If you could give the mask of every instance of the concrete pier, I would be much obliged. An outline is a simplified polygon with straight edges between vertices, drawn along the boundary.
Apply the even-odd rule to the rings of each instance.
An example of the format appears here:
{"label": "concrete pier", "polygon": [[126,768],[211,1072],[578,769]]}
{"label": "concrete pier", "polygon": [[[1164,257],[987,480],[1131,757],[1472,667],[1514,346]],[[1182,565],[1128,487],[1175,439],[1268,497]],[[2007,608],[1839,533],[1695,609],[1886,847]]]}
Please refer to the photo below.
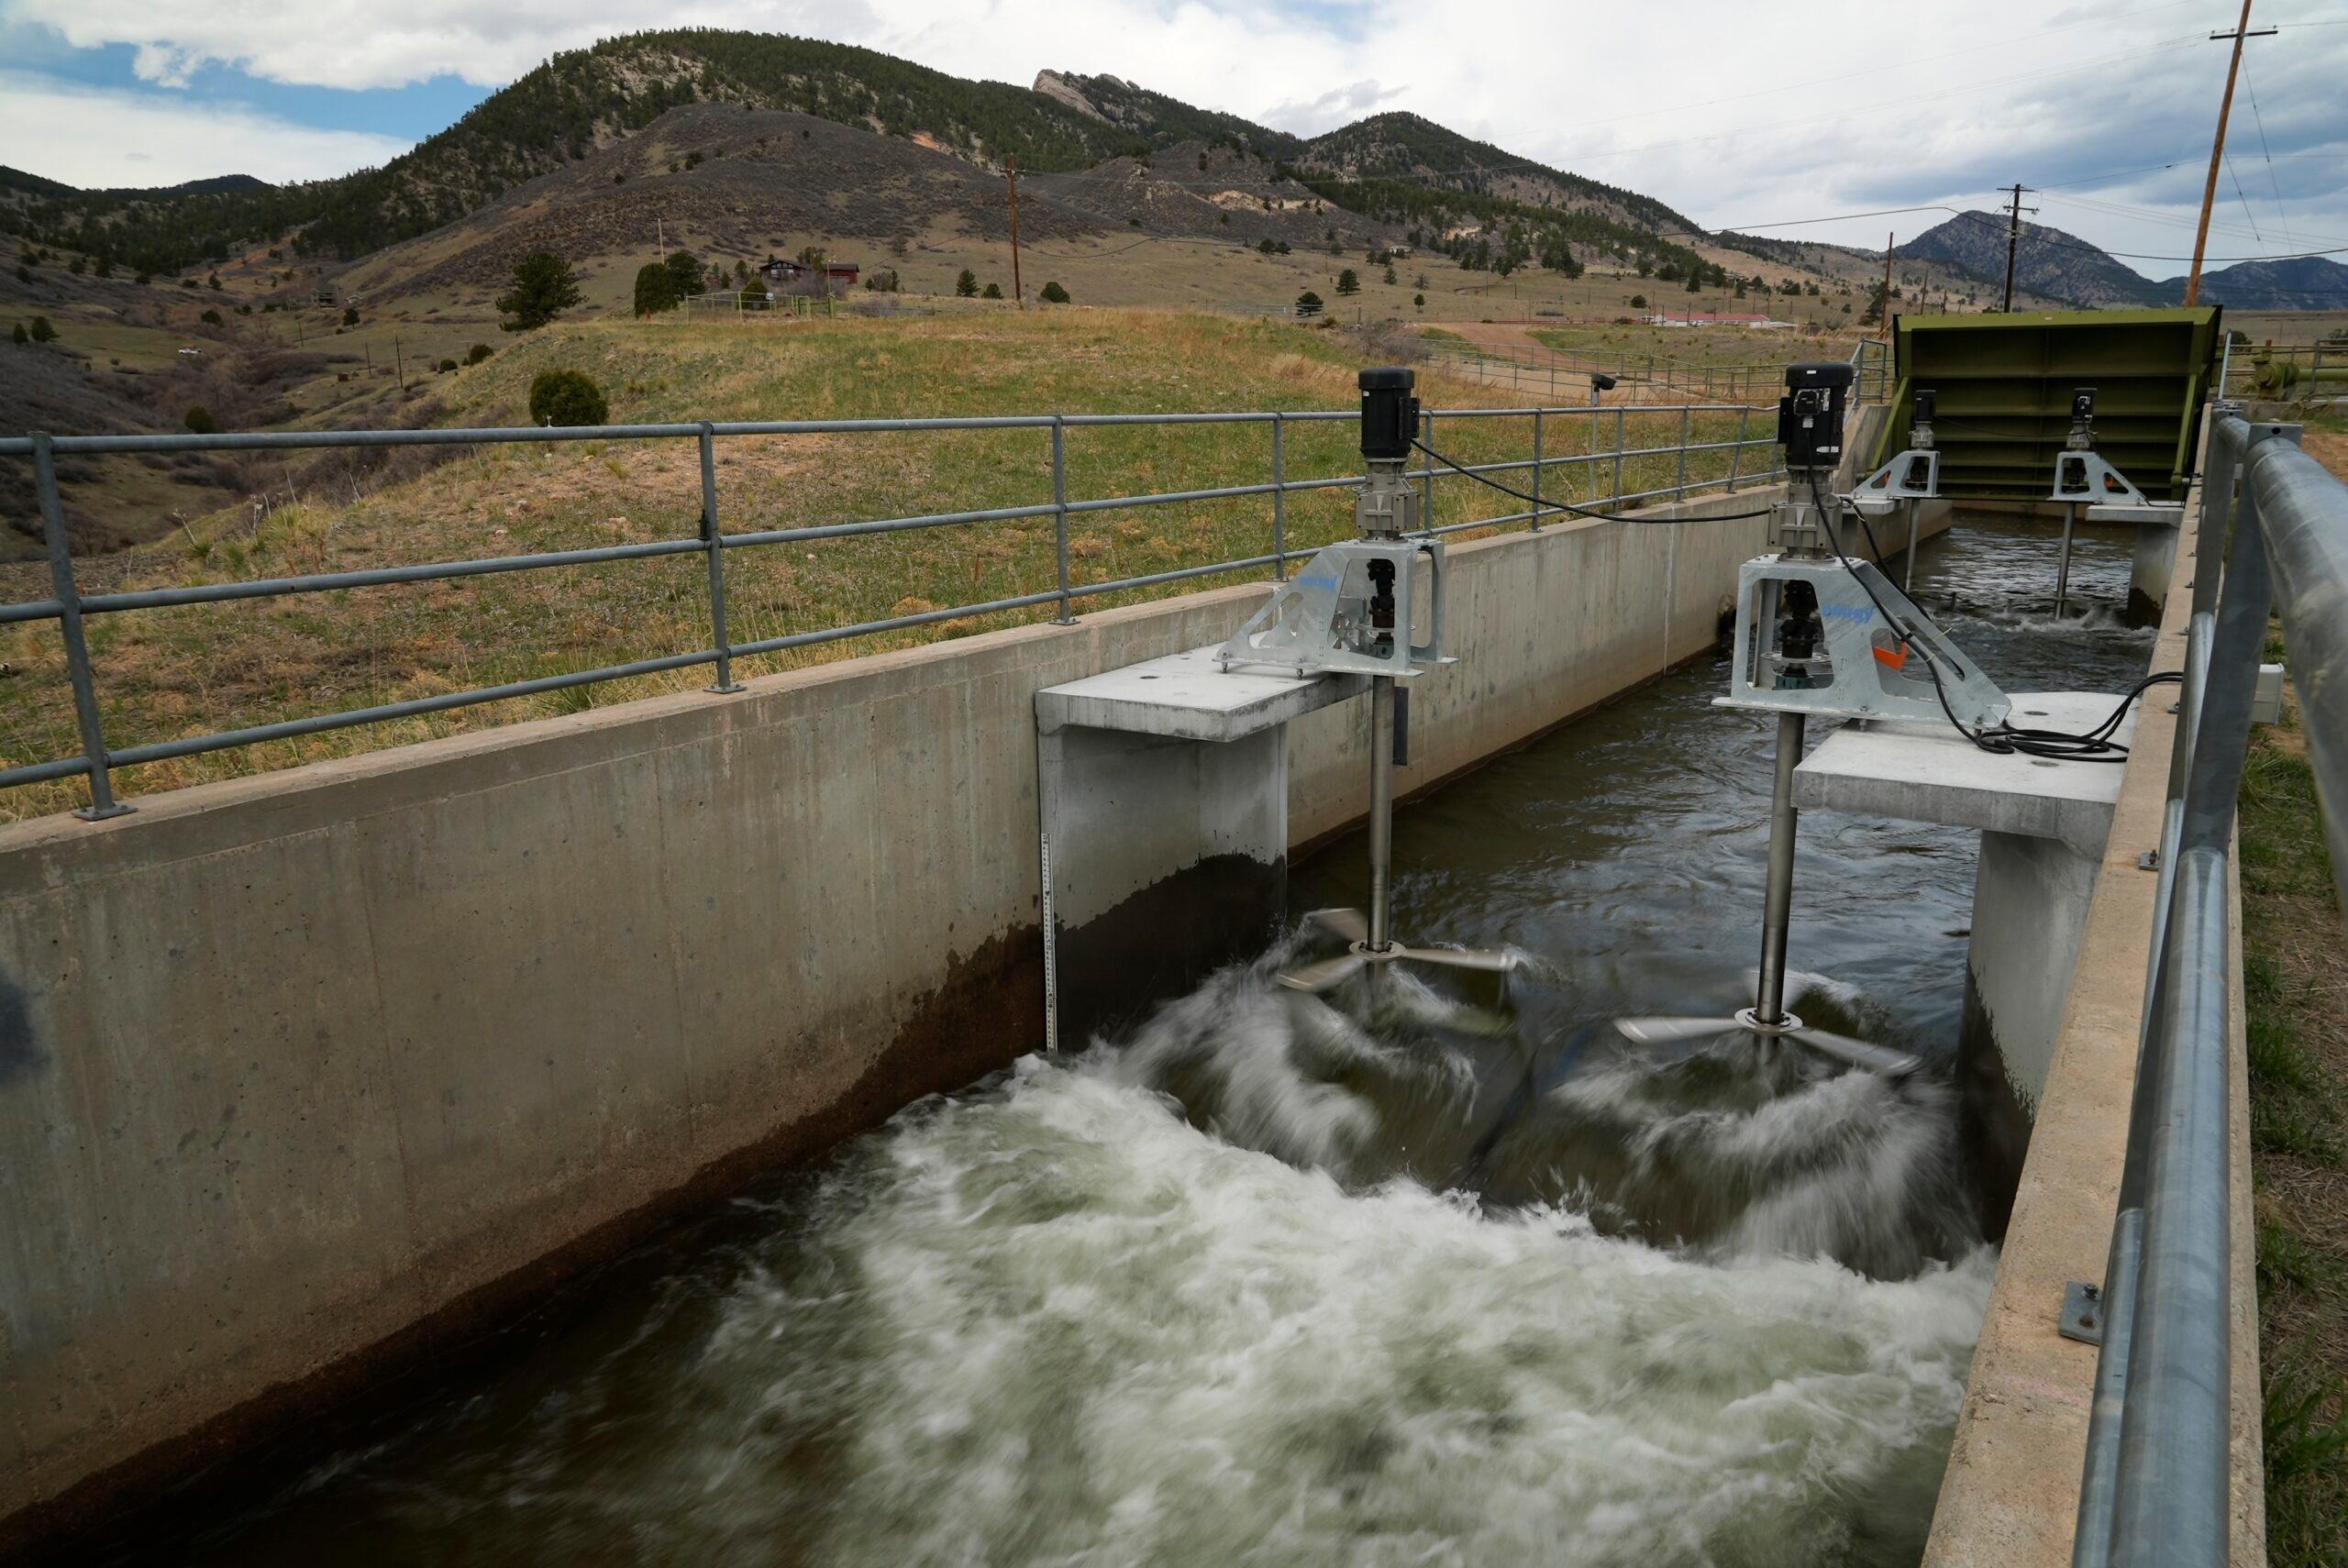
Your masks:
{"label": "concrete pier", "polygon": [[[1979,1171],[1985,1233],[2001,1237],[2046,1081],[2121,779],[2114,763],[1983,752],[1943,723],[1897,722],[1840,727],[1811,753],[1796,775],[1797,804],[1981,830],[1958,1065],[1961,1128]],[[2021,693],[2014,695],[2013,723],[2077,734],[2108,720],[2116,700],[2099,694]],[[2111,738],[2128,745],[2137,722],[2132,709]]]}

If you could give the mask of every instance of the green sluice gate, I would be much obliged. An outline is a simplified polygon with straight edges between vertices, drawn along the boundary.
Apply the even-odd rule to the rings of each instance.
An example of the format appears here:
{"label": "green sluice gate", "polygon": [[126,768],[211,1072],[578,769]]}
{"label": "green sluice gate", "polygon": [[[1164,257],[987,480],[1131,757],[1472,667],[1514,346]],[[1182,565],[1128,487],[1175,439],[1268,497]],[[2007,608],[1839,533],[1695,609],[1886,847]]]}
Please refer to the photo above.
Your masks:
{"label": "green sluice gate", "polygon": [[1915,392],[1931,389],[1938,397],[1933,437],[1941,457],[1940,494],[1955,500],[2019,502],[2047,500],[2052,492],[2055,460],[2069,433],[2074,390],[2097,389],[2094,447],[2153,501],[2183,502],[2198,439],[2201,406],[2213,383],[2222,341],[2219,306],[2147,310],[1902,316],[1895,324],[1895,395],[1871,464],[1877,467],[1910,446]]}

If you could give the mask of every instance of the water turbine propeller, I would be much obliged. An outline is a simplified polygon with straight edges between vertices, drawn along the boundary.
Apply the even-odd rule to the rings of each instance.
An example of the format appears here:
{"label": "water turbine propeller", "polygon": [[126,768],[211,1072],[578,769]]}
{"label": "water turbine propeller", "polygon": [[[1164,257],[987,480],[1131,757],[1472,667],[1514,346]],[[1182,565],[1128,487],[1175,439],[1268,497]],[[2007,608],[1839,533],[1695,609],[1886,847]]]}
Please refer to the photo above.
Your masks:
{"label": "water turbine propeller", "polygon": [[1805,719],[1800,712],[1778,714],[1762,953],[1755,1005],[1730,1017],[1647,1017],[1616,1020],[1616,1027],[1630,1039],[1642,1044],[1663,1044],[1741,1032],[1768,1039],[1784,1037],[1861,1068],[1896,1077],[1913,1072],[1921,1064],[1907,1053],[1811,1027],[1783,1005],[1797,815],[1792,797],[1793,775],[1803,753]]}
{"label": "water turbine propeller", "polygon": [[[1360,974],[1376,975],[1396,961],[1506,977],[1518,962],[1512,954],[1411,947],[1391,939],[1390,878],[1395,767],[1408,762],[1408,680],[1452,660],[1442,653],[1445,561],[1442,544],[1420,532],[1421,495],[1403,472],[1419,417],[1412,370],[1389,367],[1361,370],[1361,447],[1368,472],[1354,508],[1361,537],[1324,547],[1217,651],[1222,665],[1270,664],[1313,673],[1367,675],[1371,690],[1368,911],[1323,910],[1307,919],[1347,944],[1343,954],[1281,972],[1279,982],[1292,990],[1323,994]],[[1423,569],[1427,582],[1425,642],[1413,641],[1418,577]]]}
{"label": "water turbine propeller", "polygon": [[[1811,1027],[1784,1006],[1797,820],[1793,789],[1808,712],[1862,718],[1916,715],[1930,707],[1989,722],[2002,717],[2008,702],[1873,566],[1826,554],[1833,536],[1824,507],[1842,503],[1819,492],[1841,458],[1844,402],[1853,373],[1846,363],[1790,365],[1779,414],[1779,439],[1786,448],[1789,494],[1772,515],[1769,532],[1780,553],[1748,562],[1740,573],[1732,688],[1724,705],[1776,712],[1778,723],[1761,957],[1754,1005],[1730,1017],[1647,1017],[1616,1020],[1621,1033],[1642,1044],[1665,1044],[1741,1032],[1766,1039],[1786,1038],[1859,1068],[1893,1077],[1912,1073],[1921,1063],[1905,1052]],[[1887,629],[1872,625],[1888,600],[1910,612],[1906,624]]]}

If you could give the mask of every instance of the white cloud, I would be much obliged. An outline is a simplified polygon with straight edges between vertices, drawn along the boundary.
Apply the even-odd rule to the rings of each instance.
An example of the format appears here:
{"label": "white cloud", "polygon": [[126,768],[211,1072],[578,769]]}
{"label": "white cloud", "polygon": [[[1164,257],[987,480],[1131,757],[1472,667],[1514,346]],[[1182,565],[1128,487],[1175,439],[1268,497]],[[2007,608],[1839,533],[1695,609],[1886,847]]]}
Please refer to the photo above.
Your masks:
{"label": "white cloud", "polygon": [[394,158],[410,145],[398,139],[367,133],[315,129],[247,109],[132,92],[87,89],[30,73],[0,72],[0,145],[9,148],[9,160],[46,177],[82,186],[162,185],[229,173],[244,173],[274,182],[335,175]]}
{"label": "white cloud", "polygon": [[[6,0],[17,23],[45,23],[75,45],[131,44],[141,73],[161,86],[217,61],[270,81],[353,89],[393,86],[450,74],[484,85],[510,82],[552,52],[643,28],[704,26],[792,32],[863,44],[958,74],[1025,84],[1039,68],[1115,74],[1188,101],[1311,134],[1376,108],[1405,108],[1523,154],[1661,198],[1709,226],[1920,204],[1988,204],[1990,186],[2016,180],[2050,186],[2111,171],[2205,157],[2225,50],[2206,40],[2211,0],[2081,0],[2050,13],[2039,0],[1947,0],[1888,11],[1877,0],[1814,0],[1796,14],[1729,0],[1688,0],[1666,8],[1539,0],[1368,0],[1341,8],[1319,0],[1289,8],[1238,0],[998,0],[975,11],[963,0],[893,0],[884,7],[790,0],[578,0],[559,9],[520,0],[413,0],[401,6],[321,0],[298,8],[177,0]],[[2348,75],[2348,29],[2289,27],[2335,17],[2337,0],[2279,0],[2259,18],[2286,24],[2284,36],[2251,45],[2268,138],[2278,157],[2342,138],[2336,83]],[[2198,181],[2153,190],[2133,176],[2065,188],[2117,195],[2145,212],[2096,212],[2049,202],[2042,216],[2117,248],[2163,255],[2187,249]],[[2280,162],[2292,234],[2348,232],[2348,163],[2313,158]],[[2251,211],[2221,212],[2252,251],[2277,204],[2240,119],[2232,144]],[[1777,232],[1874,246],[1893,227],[1905,237],[1946,215],[1930,212]]]}

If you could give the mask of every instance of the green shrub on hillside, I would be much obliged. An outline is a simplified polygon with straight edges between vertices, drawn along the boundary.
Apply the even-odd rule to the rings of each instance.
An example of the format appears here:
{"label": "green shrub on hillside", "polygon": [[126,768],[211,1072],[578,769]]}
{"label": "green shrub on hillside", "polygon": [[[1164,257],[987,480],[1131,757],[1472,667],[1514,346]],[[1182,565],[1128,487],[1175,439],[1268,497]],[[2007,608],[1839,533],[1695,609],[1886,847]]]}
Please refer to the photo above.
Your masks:
{"label": "green shrub on hillside", "polygon": [[1059,304],[1070,304],[1070,294],[1056,281],[1047,281],[1041,289],[1040,297],[1046,303]]}
{"label": "green shrub on hillside", "polygon": [[540,425],[581,426],[604,424],[608,417],[608,404],[602,388],[582,371],[567,369],[555,369],[540,372],[532,381],[527,402],[532,421]]}

